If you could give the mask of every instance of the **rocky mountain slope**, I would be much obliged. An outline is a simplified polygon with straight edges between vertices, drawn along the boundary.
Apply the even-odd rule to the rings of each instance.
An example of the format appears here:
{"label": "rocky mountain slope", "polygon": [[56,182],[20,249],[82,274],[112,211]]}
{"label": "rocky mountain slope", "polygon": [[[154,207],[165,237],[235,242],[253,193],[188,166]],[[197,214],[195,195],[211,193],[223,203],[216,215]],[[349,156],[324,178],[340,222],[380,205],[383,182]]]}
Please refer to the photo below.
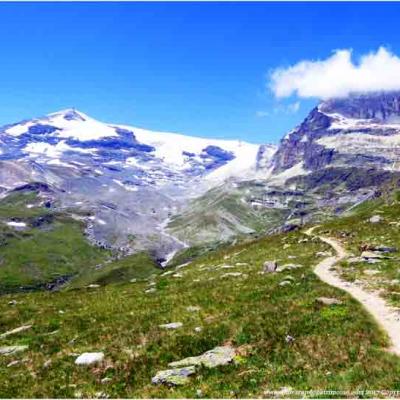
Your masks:
{"label": "rocky mountain slope", "polygon": [[286,230],[310,220],[317,221],[337,215],[359,203],[378,195],[382,184],[395,184],[400,178],[399,164],[400,122],[400,93],[374,93],[324,101],[312,110],[302,123],[283,138],[278,147],[271,145],[255,145],[239,141],[205,139],[164,132],[153,132],[129,126],[102,123],[74,109],[65,110],[42,117],[5,126],[0,129],[0,187],[4,196],[16,189],[33,185],[50,208],[62,212],[76,212],[84,215],[86,237],[95,245],[126,255],[142,251],[148,251],[152,258],[165,264],[179,251],[189,246],[223,242],[252,235],[261,235],[269,232]]}
{"label": "rocky mountain slope", "polygon": [[[51,201],[53,206],[62,209],[74,208],[87,213],[90,217],[87,231],[89,237],[94,243],[128,252],[148,249],[160,260],[185,245],[180,240],[176,239],[165,230],[170,217],[178,212],[189,198],[200,195],[210,188],[233,176],[252,176],[257,165],[259,146],[239,141],[205,139],[163,132],[153,132],[133,127],[101,123],[74,109],[69,109],[43,117],[5,126],[0,129],[0,187],[5,192],[33,182],[41,182],[51,187]],[[273,146],[258,157],[263,160],[272,155]]]}

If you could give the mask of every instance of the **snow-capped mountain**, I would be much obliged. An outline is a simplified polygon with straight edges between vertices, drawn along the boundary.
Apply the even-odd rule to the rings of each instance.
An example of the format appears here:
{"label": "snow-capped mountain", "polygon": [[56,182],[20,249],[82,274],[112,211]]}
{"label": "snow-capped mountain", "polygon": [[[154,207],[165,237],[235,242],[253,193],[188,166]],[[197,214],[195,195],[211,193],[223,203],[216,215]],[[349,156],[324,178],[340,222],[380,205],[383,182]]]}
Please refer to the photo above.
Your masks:
{"label": "snow-capped mountain", "polygon": [[164,186],[171,183],[177,186],[185,186],[189,178],[205,178],[211,182],[244,173],[256,168],[257,154],[260,146],[240,141],[206,139],[165,132],[154,132],[134,127],[101,123],[74,109],[70,109],[47,115],[42,118],[25,121],[4,127],[1,131],[1,159],[29,159],[44,165],[55,165],[73,168],[90,167],[97,175],[119,170],[122,179],[121,184],[129,190],[137,190],[138,186],[150,185],[155,186]]}
{"label": "snow-capped mountain", "polygon": [[[135,238],[133,248],[153,250],[160,258],[183,244],[165,231],[170,216],[177,213],[189,198],[195,197],[230,178],[241,180],[254,175],[260,160],[260,146],[240,141],[192,137],[174,133],[156,132],[130,126],[102,123],[74,109],[68,109],[42,117],[0,127],[0,186],[5,190],[34,182],[42,182],[51,186],[57,207],[73,207],[88,211],[92,216],[88,223],[90,237],[99,244],[132,247],[132,240],[127,238]],[[264,145],[263,162],[271,157],[274,150],[273,146],[266,150]]]}
{"label": "snow-capped mountain", "polygon": [[387,170],[398,170],[400,158],[400,92],[388,93],[361,94],[339,99],[333,99],[322,102],[314,109],[310,113],[302,123],[283,138],[277,151],[273,158],[273,170],[275,174],[284,172],[289,176],[305,174],[327,167],[344,167],[371,168]]}

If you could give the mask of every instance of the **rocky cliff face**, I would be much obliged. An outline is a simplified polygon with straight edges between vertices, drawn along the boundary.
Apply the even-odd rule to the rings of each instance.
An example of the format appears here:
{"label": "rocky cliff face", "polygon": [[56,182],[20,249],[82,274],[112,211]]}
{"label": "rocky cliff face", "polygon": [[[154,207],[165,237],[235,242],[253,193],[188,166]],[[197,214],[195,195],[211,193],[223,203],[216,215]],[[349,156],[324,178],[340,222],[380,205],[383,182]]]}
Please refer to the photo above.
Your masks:
{"label": "rocky cliff face", "polygon": [[303,122],[283,138],[272,162],[274,173],[278,173],[300,165],[305,172],[312,172],[328,166],[339,167],[350,167],[388,169],[397,169],[400,159],[400,92],[381,94],[355,95],[341,99],[334,99],[322,102],[318,107],[314,108]]}

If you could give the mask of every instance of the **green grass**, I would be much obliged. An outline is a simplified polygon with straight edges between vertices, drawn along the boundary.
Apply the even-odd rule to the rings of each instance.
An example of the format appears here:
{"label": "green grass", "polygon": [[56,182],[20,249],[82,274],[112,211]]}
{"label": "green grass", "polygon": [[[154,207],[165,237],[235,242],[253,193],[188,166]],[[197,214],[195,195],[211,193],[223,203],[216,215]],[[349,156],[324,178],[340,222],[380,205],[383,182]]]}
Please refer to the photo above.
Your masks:
{"label": "green grass", "polygon": [[[14,356],[0,357],[0,397],[92,397],[100,394],[112,397],[195,397],[199,388],[205,397],[263,397],[266,391],[289,387],[302,390],[313,389],[351,390],[360,389],[400,389],[400,360],[385,351],[386,337],[361,307],[346,294],[320,282],[311,270],[316,261],[315,252],[329,250],[326,244],[307,238],[298,231],[285,235],[278,235],[208,253],[180,270],[182,277],[157,275],[147,281],[56,293],[40,292],[2,296],[0,304],[0,332],[33,322],[33,329],[1,340],[0,345],[29,344],[29,351]],[[150,379],[160,370],[166,369],[168,362],[199,354],[216,346],[229,343],[240,353],[240,363],[209,370],[200,370],[187,386],[177,387],[153,386]],[[102,365],[88,368],[73,365],[76,355],[86,351],[103,351],[106,359]],[[301,268],[274,274],[260,274],[264,260],[278,259],[279,264],[292,263],[301,264]],[[344,302],[338,306],[322,306],[315,301],[319,296],[336,297]],[[160,330],[159,323],[183,322],[183,328],[173,331]],[[222,278],[222,273],[240,270],[245,276]],[[292,275],[292,285],[282,286],[278,284],[288,275]],[[200,312],[187,312],[187,306],[200,306]],[[143,293],[155,281],[156,292]],[[295,338],[291,344],[286,341],[287,334]],[[219,269],[224,264],[232,265],[233,269]],[[18,364],[7,367],[11,360],[20,360]],[[106,385],[100,382],[106,377],[112,379]],[[18,301],[15,306],[7,304],[12,300]],[[202,332],[195,332],[194,327],[202,327]],[[50,360],[52,364],[47,368],[43,365]]]}
{"label": "green grass", "polygon": [[[395,306],[400,307],[400,272],[399,268],[400,252],[400,203],[386,204],[380,198],[363,203],[353,210],[351,214],[345,217],[329,221],[317,230],[337,238],[345,245],[349,253],[356,257],[360,255],[364,245],[377,246],[381,245],[398,248],[398,252],[387,254],[389,258],[373,265],[366,262],[350,263],[346,260],[341,263],[340,272],[345,279],[353,282],[357,280],[369,289],[381,290],[383,296],[389,300]],[[374,215],[380,215],[383,220],[378,223],[372,223],[368,220]],[[376,275],[368,275],[368,269],[377,271]]]}
{"label": "green grass", "polygon": [[153,259],[145,252],[140,252],[124,258],[104,265],[100,270],[93,267],[85,269],[72,280],[68,286],[73,288],[82,287],[91,284],[96,284],[103,285],[127,282],[133,279],[145,279],[154,274],[159,274],[161,271]]}
{"label": "green grass", "polygon": [[[0,293],[12,292],[24,289],[38,289],[61,278],[73,279],[73,286],[78,287],[93,283],[104,284],[129,280],[135,278],[142,279],[160,271],[155,268],[155,264],[147,254],[141,253],[120,260],[107,263],[111,256],[111,252],[91,245],[87,240],[84,234],[84,226],[83,222],[73,219],[66,210],[62,212],[40,206],[40,199],[35,192],[28,191],[11,194],[0,201]],[[17,230],[6,225],[9,220],[14,220],[26,223],[27,227],[23,230]],[[94,268],[98,265],[103,265],[100,271]],[[27,204],[35,205],[28,209]]]}

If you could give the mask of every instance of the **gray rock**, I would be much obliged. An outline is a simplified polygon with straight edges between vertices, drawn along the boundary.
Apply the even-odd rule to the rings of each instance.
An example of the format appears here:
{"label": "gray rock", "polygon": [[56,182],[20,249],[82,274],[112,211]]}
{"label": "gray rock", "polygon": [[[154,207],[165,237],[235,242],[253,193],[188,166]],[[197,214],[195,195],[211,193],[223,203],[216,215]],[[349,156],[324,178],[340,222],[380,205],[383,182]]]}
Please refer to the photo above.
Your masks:
{"label": "gray rock", "polygon": [[200,311],[200,307],[196,306],[190,306],[186,307],[186,310],[189,312],[196,312]]}
{"label": "gray rock", "polygon": [[379,215],[376,215],[372,216],[369,220],[370,223],[378,223],[382,221],[382,217]]}
{"label": "gray rock", "polygon": [[160,328],[169,329],[177,329],[182,327],[184,325],[180,322],[173,322],[171,323],[159,325]]}
{"label": "gray rock", "polygon": [[367,269],[368,270],[364,270],[364,274],[371,276],[379,274],[380,272],[379,270]]}
{"label": "gray rock", "polygon": [[316,256],[321,257],[327,257],[332,256],[332,253],[328,251],[320,251],[316,253]]}
{"label": "gray rock", "polygon": [[282,272],[286,270],[291,270],[301,268],[303,267],[303,265],[297,264],[285,264],[281,266],[279,266],[276,270],[276,272]]}
{"label": "gray rock", "polygon": [[184,385],[190,382],[189,376],[193,375],[196,371],[194,366],[186,366],[188,367],[169,369],[170,370],[159,371],[152,379],[152,384],[164,384],[173,386]]}
{"label": "gray rock", "polygon": [[337,299],[333,298],[324,297],[320,297],[316,299],[316,301],[325,305],[339,305],[343,303],[343,302]]}
{"label": "gray rock", "polygon": [[96,364],[100,362],[104,359],[104,353],[100,352],[86,352],[77,357],[76,361],[75,359],[75,364],[78,365],[91,365]]}
{"label": "gray rock", "polygon": [[0,347],[0,355],[12,355],[21,352],[25,351],[29,348],[28,347],[27,345],[13,345],[9,346],[6,346]]}
{"label": "gray rock", "polygon": [[379,253],[371,251],[364,251],[361,253],[361,257],[365,259],[380,259],[385,258],[385,256]]}
{"label": "gray rock", "polygon": [[266,261],[263,265],[263,273],[272,273],[276,271],[278,267],[278,265],[277,261],[273,260],[275,261]]}
{"label": "gray rock", "polygon": [[226,365],[232,362],[235,355],[235,351],[232,347],[228,346],[220,346],[206,352],[199,356],[191,357],[186,358],[182,360],[170,363],[169,366],[175,368],[183,367],[188,366],[199,366],[201,365],[208,368],[213,368],[222,365]]}
{"label": "gray rock", "polygon": [[33,326],[31,325],[26,325],[19,327],[12,330],[6,332],[2,334],[0,334],[0,339],[2,339],[10,335],[25,331],[26,330],[30,329]]}

